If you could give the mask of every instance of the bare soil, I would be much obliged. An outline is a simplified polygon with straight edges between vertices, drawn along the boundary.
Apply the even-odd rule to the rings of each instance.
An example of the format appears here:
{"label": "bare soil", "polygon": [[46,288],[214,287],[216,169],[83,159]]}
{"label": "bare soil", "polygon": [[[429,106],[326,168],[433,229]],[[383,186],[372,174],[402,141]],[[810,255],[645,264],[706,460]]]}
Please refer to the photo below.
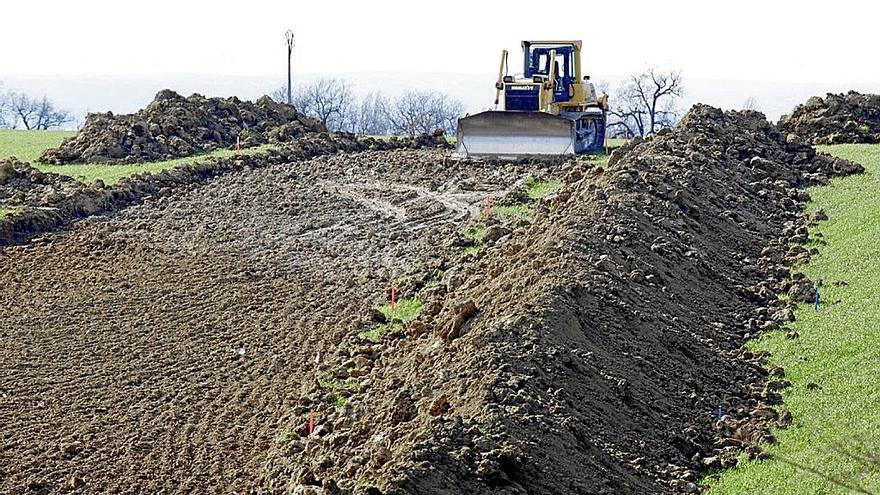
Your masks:
{"label": "bare soil", "polygon": [[[791,266],[809,257],[800,209],[809,196],[800,189],[834,175],[860,172],[860,166],[820,154],[795,135],[782,135],[757,112],[730,112],[697,105],[676,129],[644,142],[636,141],[611,157],[607,170],[571,168],[565,172],[566,188],[540,205],[534,221],[497,236],[471,262],[446,268],[439,283],[421,291],[427,303],[419,319],[374,347],[347,334],[331,356],[321,356],[323,373],[338,380],[356,379],[356,386],[342,407],[334,397],[343,387],[319,383],[304,387],[285,421],[291,434],[273,447],[262,486],[273,493],[442,494],[547,494],[697,493],[702,470],[733,465],[743,448],[751,457],[762,457],[761,443],[773,441],[766,423],[790,424],[790,415],[777,410],[785,370],[766,371],[761,365],[767,357],[750,353],[741,347],[749,337],[774,328],[791,313],[776,293],[808,294],[813,284],[801,276],[790,277]],[[320,429],[310,436],[304,426],[312,412],[320,413]]]}
{"label": "bare soil", "polygon": [[51,207],[71,195],[81,191],[85,186],[73,178],[50,173],[45,173],[25,163],[12,158],[0,161],[0,208],[10,209],[15,211],[32,208]]}
{"label": "bare soil", "polygon": [[274,444],[278,425],[303,387],[316,380],[316,366],[358,319],[383,300],[391,279],[410,272],[426,273],[426,265],[437,267],[460,254],[449,242],[481,208],[487,195],[500,196],[541,165],[469,166],[446,160],[446,149],[337,155],[225,175],[197,188],[179,188],[175,194],[155,197],[114,215],[90,217],[77,223],[70,231],[44,236],[29,244],[0,250],[0,439],[0,493],[162,493],[173,492],[246,493],[256,490],[267,454]]}

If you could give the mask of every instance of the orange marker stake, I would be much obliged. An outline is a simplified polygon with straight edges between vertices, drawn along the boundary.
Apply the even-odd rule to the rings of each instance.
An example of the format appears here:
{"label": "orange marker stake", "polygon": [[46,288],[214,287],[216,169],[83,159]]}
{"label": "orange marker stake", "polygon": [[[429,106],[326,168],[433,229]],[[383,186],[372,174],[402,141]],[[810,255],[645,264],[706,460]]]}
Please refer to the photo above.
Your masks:
{"label": "orange marker stake", "polygon": [[392,313],[396,313],[396,305],[397,287],[393,285],[391,287],[391,297],[390,304]]}
{"label": "orange marker stake", "polygon": [[237,139],[236,143],[235,152],[237,154],[239,154],[241,150],[241,147],[240,136],[238,136]]}
{"label": "orange marker stake", "polygon": [[314,432],[315,426],[315,416],[313,410],[311,413],[310,411],[309,422],[309,436],[312,436]]}
{"label": "orange marker stake", "polygon": [[486,218],[490,218],[492,214],[491,208],[490,197],[487,193],[485,203],[484,214]]}

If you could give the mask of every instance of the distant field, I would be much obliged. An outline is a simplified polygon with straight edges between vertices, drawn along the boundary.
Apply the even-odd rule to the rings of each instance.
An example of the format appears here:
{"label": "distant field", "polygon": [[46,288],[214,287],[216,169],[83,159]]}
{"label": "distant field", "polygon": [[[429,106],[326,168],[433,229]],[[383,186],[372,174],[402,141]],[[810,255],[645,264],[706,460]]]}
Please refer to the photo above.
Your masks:
{"label": "distant field", "polygon": [[803,270],[813,280],[824,280],[820,292],[823,303],[818,312],[806,305],[796,311],[796,320],[789,328],[801,334],[799,339],[787,340],[782,332],[769,332],[749,347],[772,351],[771,365],[782,365],[793,387],[783,391],[785,406],[793,413],[794,423],[790,429],[774,431],[779,443],[765,447],[774,458],[751,462],[742,458],[737,468],[710,477],[708,495],[751,495],[880,494],[880,345],[880,217],[880,145],[838,145],[821,149],[865,165],[867,174],[832,180],[829,186],[809,189],[812,199],[808,213],[822,207],[830,219],[811,229],[811,235],[821,231],[828,245],[815,245],[820,251]]}
{"label": "distant field", "polygon": [[622,139],[608,139],[607,142],[608,147],[612,148],[616,148],[624,145],[627,141],[628,140]]}
{"label": "distant field", "polygon": [[[136,164],[85,164],[51,165],[40,163],[32,164],[38,169],[72,177],[84,183],[90,183],[100,179],[106,184],[113,184],[126,177],[140,173],[149,172],[155,172],[175,167],[184,163],[190,163],[202,159],[214,157],[225,157],[234,155],[234,151],[228,150],[218,150],[212,153],[169,160]],[[266,145],[257,147],[244,149],[241,153],[247,155],[266,151],[271,146]]]}
{"label": "distant field", "polygon": [[75,135],[76,131],[37,131],[4,129],[0,129],[0,158],[5,158],[13,156],[22,161],[31,162],[36,161],[43,151],[48,148],[57,147],[63,139]]}
{"label": "distant field", "polygon": [[[219,150],[208,154],[162,161],[128,165],[108,164],[87,164],[53,165],[41,163],[36,161],[45,149],[58,146],[64,138],[75,135],[76,131],[41,131],[0,129],[0,159],[14,156],[22,161],[30,162],[35,167],[41,170],[69,176],[86,183],[90,183],[100,179],[106,184],[112,184],[127,176],[145,172],[154,172],[174,167],[182,163],[191,162],[198,158],[231,156],[234,152],[229,150]],[[252,154],[267,150],[268,145],[242,150],[242,154]],[[2,211],[0,218],[6,213]]]}

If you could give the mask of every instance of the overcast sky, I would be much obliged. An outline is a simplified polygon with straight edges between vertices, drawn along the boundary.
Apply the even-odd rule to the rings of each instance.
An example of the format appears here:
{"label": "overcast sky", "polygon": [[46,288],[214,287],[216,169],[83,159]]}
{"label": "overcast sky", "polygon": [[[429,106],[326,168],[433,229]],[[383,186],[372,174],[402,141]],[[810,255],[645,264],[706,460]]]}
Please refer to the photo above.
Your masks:
{"label": "overcast sky", "polygon": [[269,75],[286,71],[283,33],[288,27],[295,31],[294,72],[313,73],[376,71],[491,73],[496,70],[500,49],[518,52],[520,39],[559,38],[584,39],[587,73],[622,76],[650,65],[683,70],[685,77],[771,81],[842,83],[880,83],[880,64],[876,63],[880,10],[873,1],[746,0],[728,1],[514,1],[445,0],[432,2],[369,0],[214,1],[160,0],[141,1],[37,0],[4,2],[0,8],[3,21],[0,30],[0,76],[22,74],[139,74],[172,73]]}

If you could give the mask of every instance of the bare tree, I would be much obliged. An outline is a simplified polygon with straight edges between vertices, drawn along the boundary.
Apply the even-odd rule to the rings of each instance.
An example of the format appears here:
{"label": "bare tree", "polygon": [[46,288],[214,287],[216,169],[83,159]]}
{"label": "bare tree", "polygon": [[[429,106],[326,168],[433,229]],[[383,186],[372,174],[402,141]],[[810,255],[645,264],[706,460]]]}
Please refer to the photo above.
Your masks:
{"label": "bare tree", "polygon": [[426,91],[409,91],[394,100],[393,104],[389,106],[386,115],[391,132],[411,136],[426,133],[431,133],[438,129],[447,134],[454,132],[458,118],[463,114],[464,106],[460,101],[454,99],[443,93]]}
{"label": "bare tree", "polygon": [[30,129],[31,121],[35,112],[35,105],[33,100],[24,93],[9,92],[7,95],[7,103],[12,120],[11,126],[14,130],[20,122],[26,129]]}
{"label": "bare tree", "polygon": [[330,130],[349,130],[352,115],[353,99],[350,85],[347,80],[332,78],[321,78],[300,88],[294,96],[294,106],[301,112],[318,119]]}
{"label": "bare tree", "polygon": [[36,106],[35,121],[31,129],[45,130],[60,127],[74,120],[73,115],[68,111],[55,108],[54,103],[45,96],[40,100],[35,100]]}
{"label": "bare tree", "polygon": [[678,117],[676,102],[683,94],[681,73],[673,71],[662,72],[652,68],[644,72],[630,77],[618,88],[614,102],[609,112],[613,119],[608,127],[622,127],[628,134],[642,136],[655,133],[657,130],[674,125]]}
{"label": "bare tree", "polygon": [[452,98],[445,94],[440,93],[435,98],[436,111],[439,113],[443,125],[442,129],[446,135],[451,135],[455,133],[457,129],[458,120],[464,113],[464,104],[459,100]]}
{"label": "bare tree", "polygon": [[353,124],[353,132],[365,135],[384,135],[389,133],[389,127],[386,115],[388,112],[389,103],[386,97],[380,92],[370,92],[362,98],[358,105],[352,120]]}
{"label": "bare tree", "polygon": [[278,87],[270,92],[269,95],[272,99],[274,101],[278,103],[288,103],[287,96],[287,87]]}
{"label": "bare tree", "polygon": [[4,93],[0,93],[0,128],[11,127],[11,119],[8,114],[9,110],[8,99],[8,95]]}
{"label": "bare tree", "polygon": [[8,116],[4,119],[10,127],[17,128],[19,123],[29,130],[45,130],[60,127],[65,124],[73,121],[73,115],[68,111],[55,108],[54,103],[45,96],[40,99],[31,97],[24,93],[9,92],[6,96],[4,105],[7,110],[3,113]]}
{"label": "bare tree", "polygon": [[756,97],[752,96],[746,99],[742,106],[742,110],[754,110],[754,111],[758,110],[758,101]]}
{"label": "bare tree", "polygon": [[[459,101],[443,93],[428,91],[409,91],[391,101],[380,92],[370,92],[357,102],[347,81],[338,79],[320,79],[297,89],[294,96],[294,105],[299,111],[322,121],[329,130],[371,135],[399,134],[411,136],[440,130],[447,134],[455,132],[458,118],[464,113],[464,105]],[[278,88],[269,95],[276,101],[284,101],[287,88]]]}
{"label": "bare tree", "polygon": [[608,112],[610,118],[606,126],[608,130],[609,136],[616,136],[619,134],[625,137],[644,136],[646,125],[645,110],[638,100],[625,98],[618,90],[618,98],[615,98]]}

